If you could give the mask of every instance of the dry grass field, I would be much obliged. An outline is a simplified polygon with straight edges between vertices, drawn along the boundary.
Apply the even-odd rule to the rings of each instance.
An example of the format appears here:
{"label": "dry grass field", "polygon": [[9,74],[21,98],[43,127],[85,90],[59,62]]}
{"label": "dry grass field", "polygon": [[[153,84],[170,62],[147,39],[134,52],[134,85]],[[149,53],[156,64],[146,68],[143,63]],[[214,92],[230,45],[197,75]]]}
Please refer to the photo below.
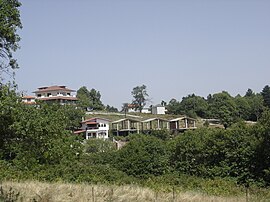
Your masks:
{"label": "dry grass field", "polygon": [[[184,192],[170,193],[158,192],[142,187],[129,185],[121,186],[97,185],[53,183],[47,183],[35,182],[31,181],[22,183],[6,181],[1,183],[2,191],[7,197],[8,193],[10,198],[17,198],[13,201],[31,202],[29,201],[44,202],[92,202],[103,202],[107,201],[124,202],[187,202],[245,202],[246,199],[245,195],[238,197],[224,197],[210,196],[194,192]],[[260,201],[251,198],[249,201]],[[17,197],[13,196],[17,194]]]}

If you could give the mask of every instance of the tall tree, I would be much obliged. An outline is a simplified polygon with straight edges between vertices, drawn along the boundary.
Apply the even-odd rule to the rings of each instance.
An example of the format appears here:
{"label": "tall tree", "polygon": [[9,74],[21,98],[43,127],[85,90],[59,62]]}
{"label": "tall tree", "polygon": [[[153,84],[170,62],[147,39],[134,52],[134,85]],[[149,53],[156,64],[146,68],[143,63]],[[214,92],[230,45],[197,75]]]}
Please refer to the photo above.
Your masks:
{"label": "tall tree", "polygon": [[141,112],[143,108],[146,104],[147,100],[148,101],[147,97],[149,96],[147,93],[146,87],[147,86],[144,85],[140,86],[134,87],[131,93],[133,97],[134,98],[132,102],[135,106],[135,109],[139,109],[140,113]]}
{"label": "tall tree", "polygon": [[251,110],[248,100],[249,96],[245,97],[240,96],[242,95],[237,95],[234,99],[236,106],[237,115],[240,119],[247,120],[249,119],[250,114]]}
{"label": "tall tree", "polygon": [[181,103],[181,107],[186,115],[193,117],[197,116],[201,117],[205,117],[207,112],[207,109],[208,105],[206,101],[203,97],[197,96],[194,94],[190,95],[186,96],[188,97],[183,97]]}
{"label": "tall tree", "polygon": [[101,96],[100,92],[92,88],[89,93],[92,106],[93,109],[96,110],[103,110],[104,108],[104,106],[101,100]]}
{"label": "tall tree", "polygon": [[245,95],[245,97],[250,97],[256,94],[251,90],[253,89],[248,89]]}
{"label": "tall tree", "polygon": [[221,93],[217,93],[208,98],[209,106],[209,110],[212,117],[220,119],[225,128],[226,128],[232,124],[236,118],[237,116],[236,106],[235,102],[233,98],[228,92],[224,91]]}
{"label": "tall tree", "polygon": [[179,102],[175,99],[174,98],[170,100],[168,105],[167,106],[167,112],[170,114],[181,114],[182,112],[181,106],[180,102]]}
{"label": "tall tree", "polygon": [[261,93],[263,97],[264,105],[269,108],[270,108],[270,88],[267,84],[263,89]]}
{"label": "tall tree", "polygon": [[104,108],[104,106],[101,101],[101,96],[100,92],[94,89],[88,90],[87,87],[83,86],[77,92],[77,97],[79,100],[79,104],[82,108],[86,110],[90,109],[95,110],[103,110]]}
{"label": "tall tree", "polygon": [[20,13],[18,9],[21,5],[19,1],[17,0],[0,0],[0,59],[1,57],[0,66],[0,77],[2,77],[2,73],[4,72],[9,73],[10,69],[14,69],[18,68],[18,65],[16,61],[13,57],[13,52],[17,50],[19,46],[18,43],[20,39],[19,35],[16,33],[18,28],[22,28],[22,25],[20,19]]}
{"label": "tall tree", "polygon": [[258,120],[263,112],[265,107],[264,106],[263,98],[261,94],[255,94],[255,93],[251,96],[245,97],[248,103],[250,108],[250,112],[248,120],[254,121],[258,121]]}

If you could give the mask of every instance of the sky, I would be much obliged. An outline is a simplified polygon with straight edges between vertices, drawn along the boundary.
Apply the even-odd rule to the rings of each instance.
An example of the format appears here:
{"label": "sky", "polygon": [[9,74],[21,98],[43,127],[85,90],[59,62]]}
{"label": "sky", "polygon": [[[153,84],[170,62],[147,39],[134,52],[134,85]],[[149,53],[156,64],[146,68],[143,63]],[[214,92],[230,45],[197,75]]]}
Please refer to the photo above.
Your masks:
{"label": "sky", "polygon": [[18,31],[21,38],[20,44],[21,48],[15,53],[20,69],[16,70],[16,82],[19,86],[19,90],[31,95],[38,87],[54,85],[65,85],[69,88],[76,90],[83,86],[100,91],[102,103],[121,108],[123,103],[131,102],[132,98],[131,91],[135,86],[147,85],[147,91],[151,100],[148,104],[158,104],[163,100],[168,102],[173,98],[179,100],[191,93],[204,97],[225,90],[234,96],[238,94],[244,95],[248,88],[260,93],[264,86],[270,84],[270,0],[75,0],[21,0],[22,5],[20,9],[23,29]]}

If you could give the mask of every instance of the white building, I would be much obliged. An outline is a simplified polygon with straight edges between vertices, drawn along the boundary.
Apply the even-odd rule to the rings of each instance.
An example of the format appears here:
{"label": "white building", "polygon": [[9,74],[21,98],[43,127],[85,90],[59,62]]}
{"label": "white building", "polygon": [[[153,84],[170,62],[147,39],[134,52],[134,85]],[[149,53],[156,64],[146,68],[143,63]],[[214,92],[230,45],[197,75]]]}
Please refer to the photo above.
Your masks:
{"label": "white building", "polygon": [[41,87],[37,89],[39,90],[32,92],[36,94],[36,99],[41,100],[48,102],[57,102],[61,104],[74,104],[78,99],[74,96],[76,95],[72,95],[72,92],[75,92],[75,90],[72,90],[65,87],[67,86],[51,86],[47,87]]}
{"label": "white building", "polygon": [[[136,108],[137,105],[133,104],[128,104],[128,111],[126,112],[131,113],[140,113],[140,111],[138,107]],[[151,110],[148,108],[142,108],[141,114],[142,113],[151,113]]]}
{"label": "white building", "polygon": [[24,96],[22,97],[22,101],[24,104],[35,105],[36,104],[35,99],[35,97],[33,96]]}
{"label": "white building", "polygon": [[127,112],[130,113],[139,113],[140,112],[138,108],[136,106],[138,105],[132,104],[128,104],[127,106],[128,108]]}
{"label": "white building", "polygon": [[152,107],[152,114],[165,114],[167,110],[166,110],[165,106],[163,106],[159,104]]}
{"label": "white building", "polygon": [[85,134],[85,138],[88,139],[93,138],[108,139],[109,135],[108,136],[109,130],[109,120],[101,118],[90,118],[92,119],[88,119],[82,122],[81,121],[82,126],[80,131],[76,131],[75,134],[83,133]]}
{"label": "white building", "polygon": [[151,112],[150,108],[143,108],[141,112],[142,113],[150,114]]}

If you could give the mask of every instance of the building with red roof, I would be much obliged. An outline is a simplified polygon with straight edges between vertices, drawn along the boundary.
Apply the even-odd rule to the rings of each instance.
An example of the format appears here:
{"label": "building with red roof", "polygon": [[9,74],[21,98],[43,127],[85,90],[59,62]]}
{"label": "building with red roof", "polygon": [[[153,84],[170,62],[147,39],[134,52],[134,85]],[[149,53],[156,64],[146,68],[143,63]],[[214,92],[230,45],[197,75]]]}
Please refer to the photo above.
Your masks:
{"label": "building with red roof", "polygon": [[25,104],[31,105],[35,105],[36,104],[35,97],[33,96],[23,96],[22,98],[22,102]]}
{"label": "building with red roof", "polygon": [[108,139],[109,127],[109,120],[101,118],[91,118],[81,122],[82,128],[81,126],[80,130],[73,132],[76,134],[84,134],[82,135],[86,138],[85,139],[97,138],[102,139]]}
{"label": "building with red roof", "polygon": [[62,104],[75,104],[78,99],[77,99],[75,95],[72,95],[73,92],[75,92],[75,90],[72,90],[68,88],[65,86],[60,86],[54,85],[56,86],[41,87],[37,90],[32,93],[35,93],[36,97],[36,99],[41,100],[48,102],[56,102]]}

